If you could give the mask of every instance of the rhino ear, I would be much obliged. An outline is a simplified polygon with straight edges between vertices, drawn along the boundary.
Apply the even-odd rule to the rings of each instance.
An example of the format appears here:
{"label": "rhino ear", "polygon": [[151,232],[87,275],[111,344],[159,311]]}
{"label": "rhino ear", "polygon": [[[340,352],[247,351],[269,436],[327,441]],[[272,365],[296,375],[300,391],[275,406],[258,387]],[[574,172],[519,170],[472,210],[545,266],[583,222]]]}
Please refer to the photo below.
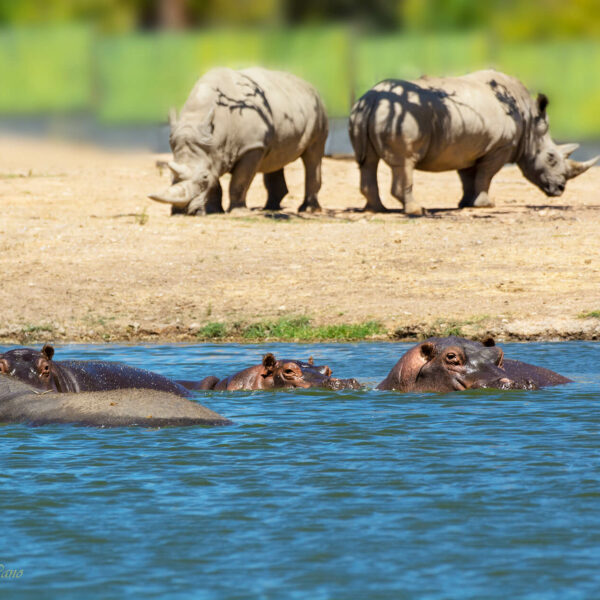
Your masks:
{"label": "rhino ear", "polygon": [[52,345],[46,343],[43,347],[41,351],[41,352],[45,357],[48,361],[52,360],[55,351]]}
{"label": "rhino ear", "polygon": [[215,107],[213,106],[205,118],[202,122],[198,127],[199,141],[200,143],[208,145],[212,143],[213,131],[213,123],[212,123],[215,111]]}
{"label": "rhino ear", "polygon": [[541,118],[546,118],[546,108],[549,103],[549,101],[546,95],[542,93],[538,94],[536,102],[538,110],[538,113]]}
{"label": "rhino ear", "polygon": [[194,197],[193,190],[191,189],[192,183],[186,180],[172,185],[156,194],[149,194],[149,198],[158,202],[171,204],[181,209],[186,207]]}
{"label": "rhino ear", "polygon": [[175,128],[177,124],[178,119],[177,110],[173,107],[172,106],[169,110],[168,117],[169,125],[172,132]]}
{"label": "rhino ear", "polygon": [[566,144],[558,145],[558,149],[564,157],[564,158],[568,158],[579,146],[579,144],[575,143],[568,143],[570,144]]}

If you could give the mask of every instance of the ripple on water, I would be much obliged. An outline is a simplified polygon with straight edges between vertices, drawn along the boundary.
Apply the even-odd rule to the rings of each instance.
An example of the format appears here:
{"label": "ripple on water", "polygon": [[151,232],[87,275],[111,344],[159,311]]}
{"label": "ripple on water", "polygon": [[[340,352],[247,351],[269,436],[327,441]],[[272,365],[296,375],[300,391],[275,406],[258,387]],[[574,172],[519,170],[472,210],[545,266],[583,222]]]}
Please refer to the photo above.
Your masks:
{"label": "ripple on water", "polygon": [[[600,458],[598,402],[597,343],[562,343],[558,344],[505,344],[506,355],[563,372],[577,383],[542,391],[478,391],[443,395],[378,392],[371,389],[339,392],[313,391],[197,394],[200,402],[236,421],[232,427],[142,430],[124,428],[103,430],[70,426],[29,427],[9,424],[0,428],[3,540],[0,564],[24,571],[20,579],[0,581],[12,597],[104,598],[108,597],[205,598],[410,598],[594,597],[600,587],[598,564],[600,557]],[[265,351],[329,364],[337,376],[378,383],[409,345],[385,344],[261,345],[66,346],[57,349],[57,358],[109,358],[183,379],[227,374],[258,361]]]}

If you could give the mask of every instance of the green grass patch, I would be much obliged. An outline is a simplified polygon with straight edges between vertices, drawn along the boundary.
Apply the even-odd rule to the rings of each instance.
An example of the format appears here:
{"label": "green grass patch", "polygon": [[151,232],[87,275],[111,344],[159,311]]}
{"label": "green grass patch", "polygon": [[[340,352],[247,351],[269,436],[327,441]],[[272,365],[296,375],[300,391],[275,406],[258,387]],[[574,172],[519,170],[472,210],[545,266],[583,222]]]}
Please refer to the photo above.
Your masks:
{"label": "green grass patch", "polygon": [[353,341],[364,340],[374,336],[386,334],[386,330],[379,322],[373,321],[356,324],[339,324],[315,326],[308,317],[283,317],[276,320],[267,320],[249,324],[235,323],[228,325],[224,323],[216,322],[209,323],[200,329],[196,334],[199,340],[210,340],[241,339],[247,341],[275,340],[280,341]]}
{"label": "green grass patch", "polygon": [[600,319],[600,310],[594,310],[596,311],[583,312],[578,315],[578,318],[584,319],[591,318],[595,318]]}

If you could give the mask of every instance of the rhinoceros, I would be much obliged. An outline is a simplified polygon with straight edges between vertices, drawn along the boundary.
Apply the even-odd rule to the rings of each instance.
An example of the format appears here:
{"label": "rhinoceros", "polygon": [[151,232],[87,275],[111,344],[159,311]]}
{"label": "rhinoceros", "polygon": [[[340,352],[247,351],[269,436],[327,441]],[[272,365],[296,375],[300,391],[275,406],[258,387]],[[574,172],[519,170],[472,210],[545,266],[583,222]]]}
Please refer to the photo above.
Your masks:
{"label": "rhinoceros", "polygon": [[239,71],[223,68],[212,69],[197,81],[178,118],[174,110],[170,115],[170,144],[175,159],[167,164],[173,175],[172,185],[158,194],[149,195],[152,200],[172,204],[172,212],[199,214],[222,212],[222,194],[219,178],[226,173],[231,173],[229,210],[245,206],[246,193],[255,174],[262,171],[268,195],[265,210],[278,210],[282,199],[288,192],[284,176],[283,166],[301,157],[305,168],[305,198],[299,210],[320,211],[317,195],[321,185],[321,163],[328,131],[327,115],[319,94],[310,84],[289,73],[255,67]]}
{"label": "rhinoceros", "polygon": [[561,196],[567,180],[581,174],[593,165],[598,157],[582,163],[567,158],[579,146],[575,144],[555,145],[548,132],[547,97],[540,93],[535,101],[519,80],[494,70],[484,70],[454,78],[423,78],[413,81],[389,79],[378,83],[355,103],[350,116],[349,131],[361,177],[360,188],[367,201],[365,209],[377,212],[386,210],[380,199],[377,181],[377,166],[380,158],[392,168],[392,195],[402,203],[406,214],[422,214],[423,209],[412,196],[413,169],[428,171],[458,170],[464,192],[458,207],[494,207],[488,193],[491,180],[505,163],[516,162],[525,177],[549,196]]}

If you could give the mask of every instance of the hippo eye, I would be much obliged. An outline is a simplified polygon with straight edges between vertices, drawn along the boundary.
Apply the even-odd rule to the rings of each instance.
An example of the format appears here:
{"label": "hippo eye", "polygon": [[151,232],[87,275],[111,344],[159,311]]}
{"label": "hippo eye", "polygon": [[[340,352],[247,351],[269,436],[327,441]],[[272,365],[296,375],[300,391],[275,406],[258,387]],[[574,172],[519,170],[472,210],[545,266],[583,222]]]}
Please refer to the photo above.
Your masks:
{"label": "hippo eye", "polygon": [[458,364],[460,363],[460,359],[456,353],[452,352],[448,352],[445,356],[446,361],[447,361],[454,364]]}
{"label": "hippo eye", "polygon": [[284,372],[287,375],[293,375],[294,373],[293,369],[289,368],[287,369],[285,369]]}

